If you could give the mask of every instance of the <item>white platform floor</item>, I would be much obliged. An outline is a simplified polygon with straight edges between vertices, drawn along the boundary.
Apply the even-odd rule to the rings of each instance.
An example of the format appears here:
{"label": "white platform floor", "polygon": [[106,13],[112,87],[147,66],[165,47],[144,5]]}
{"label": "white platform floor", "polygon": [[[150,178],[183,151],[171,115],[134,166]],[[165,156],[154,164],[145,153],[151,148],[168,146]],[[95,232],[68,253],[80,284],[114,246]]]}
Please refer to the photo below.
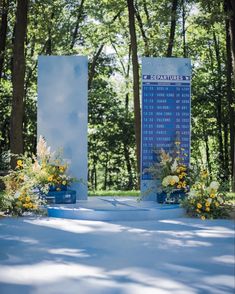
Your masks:
{"label": "white platform floor", "polygon": [[7,294],[229,294],[233,294],[235,289],[234,272],[234,222],[227,220],[203,221],[199,219],[181,218],[172,220],[170,212],[165,220],[104,222],[41,217],[43,218],[0,218],[0,294]]}
{"label": "white platform floor", "polygon": [[104,197],[89,197],[88,200],[78,200],[76,204],[56,204],[48,206],[48,215],[52,217],[67,218],[75,219],[94,220],[103,220],[107,221],[118,220],[141,220],[162,219],[166,217],[170,213],[172,218],[182,217],[184,215],[184,211],[177,205],[165,205],[159,204],[153,201],[140,201],[135,197]]}

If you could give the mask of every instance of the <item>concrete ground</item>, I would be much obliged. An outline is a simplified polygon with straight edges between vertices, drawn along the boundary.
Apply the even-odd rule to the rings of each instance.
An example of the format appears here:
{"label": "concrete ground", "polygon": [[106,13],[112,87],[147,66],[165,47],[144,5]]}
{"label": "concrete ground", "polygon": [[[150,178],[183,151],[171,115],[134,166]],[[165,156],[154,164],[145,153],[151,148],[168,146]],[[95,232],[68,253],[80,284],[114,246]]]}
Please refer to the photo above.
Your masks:
{"label": "concrete ground", "polygon": [[172,220],[169,214],[169,218],[163,220],[106,222],[96,221],[61,219],[43,217],[39,218],[0,218],[0,294],[7,294],[40,294],[134,294],[162,294],[171,293],[179,294],[208,293],[217,294],[234,293],[235,288],[234,273],[234,221],[228,220],[202,221],[198,219],[180,218]]}

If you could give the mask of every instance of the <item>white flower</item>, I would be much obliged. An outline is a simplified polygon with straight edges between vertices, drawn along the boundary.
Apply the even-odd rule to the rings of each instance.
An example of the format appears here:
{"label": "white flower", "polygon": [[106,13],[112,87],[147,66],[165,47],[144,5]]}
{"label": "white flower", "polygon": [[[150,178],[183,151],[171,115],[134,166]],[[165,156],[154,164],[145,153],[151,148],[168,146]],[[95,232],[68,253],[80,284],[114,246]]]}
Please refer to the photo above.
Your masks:
{"label": "white flower", "polygon": [[207,202],[211,204],[212,200],[212,198],[207,198]]}
{"label": "white flower", "polygon": [[166,153],[164,149],[161,149],[161,156],[160,154],[161,159],[161,163],[162,165],[166,165],[168,163],[166,162],[170,162],[172,161],[172,157],[170,157],[169,153]]}
{"label": "white flower", "polygon": [[179,177],[175,175],[176,176],[172,176],[172,178],[177,184],[179,181]]}
{"label": "white flower", "polygon": [[166,176],[162,181],[162,185],[165,187],[167,187],[168,186],[170,182],[171,176]]}
{"label": "white flower", "polygon": [[48,157],[50,157],[51,154],[50,147],[47,147],[47,144],[44,138],[40,135],[39,140],[37,146],[37,154],[38,158],[42,160]]}
{"label": "white flower", "polygon": [[174,162],[171,167],[171,172],[174,173],[177,169],[178,165],[176,160],[175,158]]}
{"label": "white flower", "polygon": [[214,190],[217,191],[220,185],[218,182],[214,181],[211,182],[209,187]]}
{"label": "white flower", "polygon": [[32,170],[35,172],[37,172],[41,170],[41,167],[37,160],[35,160],[34,164],[33,162]]}

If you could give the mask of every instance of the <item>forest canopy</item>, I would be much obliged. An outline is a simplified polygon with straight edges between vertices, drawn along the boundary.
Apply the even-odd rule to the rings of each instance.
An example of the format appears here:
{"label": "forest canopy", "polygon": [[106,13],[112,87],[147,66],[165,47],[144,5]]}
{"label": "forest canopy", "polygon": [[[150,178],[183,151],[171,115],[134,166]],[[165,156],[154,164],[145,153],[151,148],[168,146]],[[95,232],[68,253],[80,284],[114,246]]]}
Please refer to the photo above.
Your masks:
{"label": "forest canopy", "polygon": [[[0,0],[0,166],[0,170],[7,170],[10,164],[9,153],[35,153],[37,137],[37,63],[39,55],[87,55],[89,60],[89,78],[88,82],[89,116],[88,134],[89,158],[88,177],[90,189],[113,189],[128,190],[137,188],[138,184],[140,143],[140,109],[141,85],[139,75],[141,71],[141,56],[160,57],[189,57],[192,61],[193,70],[192,83],[191,148],[191,161],[199,167],[208,169],[211,175],[227,185],[227,190],[232,189],[232,179],[234,179],[235,111],[234,85],[235,19],[235,5],[233,0],[82,0],[23,0],[19,1],[7,0]],[[16,163],[12,159],[11,166]]]}

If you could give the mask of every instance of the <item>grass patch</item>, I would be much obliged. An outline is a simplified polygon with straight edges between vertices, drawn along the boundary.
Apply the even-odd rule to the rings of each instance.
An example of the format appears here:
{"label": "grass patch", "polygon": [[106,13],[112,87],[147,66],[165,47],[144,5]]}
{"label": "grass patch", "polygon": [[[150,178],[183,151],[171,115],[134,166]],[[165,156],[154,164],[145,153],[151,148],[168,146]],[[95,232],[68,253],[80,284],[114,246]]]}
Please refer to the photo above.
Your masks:
{"label": "grass patch", "polygon": [[231,204],[235,205],[235,193],[233,192],[228,192],[226,195],[226,199],[227,201],[233,203]]}
{"label": "grass patch", "polygon": [[133,190],[129,191],[123,191],[117,190],[119,191],[112,190],[108,190],[106,191],[90,191],[88,192],[88,196],[123,196],[127,197],[128,196],[132,196],[136,197],[140,196],[140,191]]}

